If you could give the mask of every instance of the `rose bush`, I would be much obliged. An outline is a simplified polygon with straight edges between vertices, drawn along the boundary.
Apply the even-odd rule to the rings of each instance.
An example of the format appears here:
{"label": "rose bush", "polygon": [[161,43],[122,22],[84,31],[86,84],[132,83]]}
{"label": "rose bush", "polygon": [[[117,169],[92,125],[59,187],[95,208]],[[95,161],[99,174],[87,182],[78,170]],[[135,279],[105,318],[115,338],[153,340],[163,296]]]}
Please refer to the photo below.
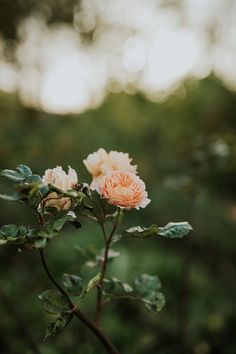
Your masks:
{"label": "rose bush", "polygon": [[[172,238],[179,238],[188,234],[192,229],[188,222],[170,222],[165,227],[160,227],[154,224],[149,227],[134,226],[122,231],[120,216],[132,209],[144,208],[150,203],[145,184],[137,174],[137,166],[131,165],[132,159],[125,153],[113,151],[107,152],[102,148],[84,159],[84,164],[92,175],[92,183],[89,189],[88,183],[78,183],[78,178],[75,170],[68,166],[68,174],[59,166],[51,169],[47,169],[42,177],[33,173],[28,166],[20,165],[14,170],[5,169],[0,171],[0,176],[4,177],[13,182],[13,193],[9,195],[0,194],[0,198],[25,204],[31,208],[37,218],[32,224],[34,226],[9,224],[0,227],[0,245],[15,244],[19,248],[25,248],[39,254],[42,265],[54,288],[43,292],[39,297],[46,311],[51,316],[46,327],[46,336],[54,335],[68,325],[73,317],[77,318],[94,333],[104,346],[107,352],[115,354],[119,353],[109,338],[104,334],[101,323],[101,315],[105,305],[114,299],[125,298],[139,300],[149,311],[156,312],[160,311],[165,303],[165,298],[161,290],[161,284],[159,279],[156,275],[138,274],[131,284],[124,283],[116,277],[107,278],[107,270],[109,262],[120,254],[111,246],[117,242],[121,242],[128,238],[138,238],[143,239],[163,237]],[[61,231],[67,222],[77,228],[84,227],[84,218],[88,218],[99,225],[104,242],[104,248],[100,250],[92,250],[88,248],[80,250],[82,266],[79,274],[64,274],[62,283],[56,280],[48,266],[45,256],[44,249]],[[88,293],[97,290],[95,309],[95,320],[90,319],[80,310],[80,304],[85,300]],[[76,301],[72,302],[71,295]]]}

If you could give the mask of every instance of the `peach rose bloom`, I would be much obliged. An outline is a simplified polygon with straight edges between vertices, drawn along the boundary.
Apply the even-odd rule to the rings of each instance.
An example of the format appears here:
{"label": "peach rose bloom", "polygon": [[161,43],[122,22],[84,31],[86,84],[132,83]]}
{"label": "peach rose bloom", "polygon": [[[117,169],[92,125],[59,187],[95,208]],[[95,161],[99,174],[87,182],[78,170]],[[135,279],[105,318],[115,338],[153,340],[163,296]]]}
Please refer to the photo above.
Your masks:
{"label": "peach rose bloom", "polygon": [[137,166],[131,165],[132,158],[131,160],[128,153],[119,152],[115,151],[110,151],[108,154],[105,149],[101,148],[98,151],[88,155],[87,159],[83,160],[84,163],[88,171],[92,174],[93,178],[90,188],[95,191],[96,185],[102,177],[106,175],[109,171],[118,170],[122,170],[134,173],[134,175],[137,171]]}
{"label": "peach rose bloom", "polygon": [[126,171],[110,171],[97,183],[96,188],[97,192],[101,195],[102,198],[107,199],[109,203],[120,207],[126,209],[130,209],[134,208],[139,209],[140,207],[144,208],[150,203],[144,182],[136,175],[134,173]]}
{"label": "peach rose bloom", "polygon": [[[46,170],[44,175],[42,178],[42,183],[45,185],[51,184],[60,189],[64,191],[70,190],[74,188],[78,182],[76,171],[69,166],[68,169],[68,174],[63,170],[61,166],[57,166],[56,168]],[[70,208],[71,202],[70,198],[60,198],[57,192],[51,192],[44,200],[45,202],[45,206],[50,207],[54,207],[60,210],[66,210]]]}

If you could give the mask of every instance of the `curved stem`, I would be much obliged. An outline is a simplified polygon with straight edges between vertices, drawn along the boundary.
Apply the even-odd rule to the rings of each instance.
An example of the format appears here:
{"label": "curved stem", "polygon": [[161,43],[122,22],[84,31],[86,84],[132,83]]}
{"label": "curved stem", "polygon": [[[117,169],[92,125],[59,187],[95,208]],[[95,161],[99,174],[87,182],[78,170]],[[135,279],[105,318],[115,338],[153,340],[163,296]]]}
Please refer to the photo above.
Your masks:
{"label": "curved stem", "polygon": [[[102,263],[101,274],[97,287],[97,304],[96,317],[95,322],[96,320],[97,325],[100,325],[100,317],[103,305],[102,304],[102,291],[103,287],[104,279],[106,273],[108,261],[108,257],[110,245],[113,236],[117,228],[119,220],[121,210],[122,209],[118,208],[117,215],[117,217],[115,221],[109,237],[106,237],[105,242],[105,249],[103,261]],[[103,225],[103,229],[104,229],[104,225],[102,223],[101,227]]]}
{"label": "curved stem", "polygon": [[51,281],[58,290],[67,300],[73,315],[80,319],[97,337],[104,346],[109,354],[119,354],[118,350],[117,350],[111,342],[105,335],[97,325],[95,324],[89,319],[77,308],[75,306],[70,299],[67,293],[58,283],[53,276],[51,272],[48,267],[44,254],[42,249],[39,250],[40,256],[40,258],[44,269],[47,275]]}
{"label": "curved stem", "polygon": [[46,262],[46,261],[43,250],[41,249],[39,249],[40,256],[42,264],[47,275],[56,288],[58,289],[60,293],[64,295],[70,305],[72,304],[73,305],[67,293],[57,282],[54,278],[50,271]]}

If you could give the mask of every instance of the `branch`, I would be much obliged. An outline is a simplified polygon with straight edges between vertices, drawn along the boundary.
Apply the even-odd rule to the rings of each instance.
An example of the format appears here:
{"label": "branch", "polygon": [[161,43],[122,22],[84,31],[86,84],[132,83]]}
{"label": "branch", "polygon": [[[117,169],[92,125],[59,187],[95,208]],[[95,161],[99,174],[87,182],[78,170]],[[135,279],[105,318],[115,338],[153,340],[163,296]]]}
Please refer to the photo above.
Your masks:
{"label": "branch", "polygon": [[[97,304],[96,317],[95,321],[99,327],[100,324],[100,317],[102,309],[102,291],[103,287],[104,279],[106,273],[108,261],[108,257],[110,244],[112,240],[112,238],[117,228],[119,220],[121,210],[118,206],[117,217],[115,221],[111,232],[108,238],[105,239],[105,247],[104,258],[102,264],[101,274],[97,287]],[[102,223],[102,230],[104,230],[104,226]]]}
{"label": "branch", "polygon": [[42,248],[38,251],[40,252],[40,256],[43,267],[48,277],[61,294],[67,299],[69,305],[73,315],[80,319],[97,337],[104,346],[109,354],[119,354],[118,350],[117,350],[111,342],[105,335],[97,325],[95,324],[89,319],[77,308],[75,306],[70,299],[67,293],[57,282],[50,271],[46,262],[46,260]]}

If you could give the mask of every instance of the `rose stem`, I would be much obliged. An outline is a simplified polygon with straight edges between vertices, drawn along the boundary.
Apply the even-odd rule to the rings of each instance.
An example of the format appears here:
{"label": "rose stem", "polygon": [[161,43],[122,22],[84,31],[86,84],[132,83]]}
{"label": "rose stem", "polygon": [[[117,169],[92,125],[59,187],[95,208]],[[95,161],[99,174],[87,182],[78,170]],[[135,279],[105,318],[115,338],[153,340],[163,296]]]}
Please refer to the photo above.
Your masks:
{"label": "rose stem", "polygon": [[102,308],[102,293],[104,282],[104,278],[106,273],[108,261],[109,248],[113,237],[118,225],[120,214],[121,209],[118,206],[117,215],[117,216],[110,234],[107,238],[105,231],[104,224],[101,225],[104,236],[105,242],[105,249],[104,256],[102,262],[101,273],[99,281],[97,287],[97,304],[96,317],[95,321],[98,326],[100,325],[100,319]]}
{"label": "rose stem", "polygon": [[40,254],[40,258],[44,269],[48,277],[61,294],[67,299],[69,305],[73,315],[80,319],[80,321],[84,323],[97,337],[104,346],[109,354],[119,354],[118,350],[117,350],[111,342],[105,335],[98,326],[89,319],[77,308],[74,305],[70,299],[67,293],[57,282],[53,276],[47,265],[43,250],[41,248],[39,251]]}

